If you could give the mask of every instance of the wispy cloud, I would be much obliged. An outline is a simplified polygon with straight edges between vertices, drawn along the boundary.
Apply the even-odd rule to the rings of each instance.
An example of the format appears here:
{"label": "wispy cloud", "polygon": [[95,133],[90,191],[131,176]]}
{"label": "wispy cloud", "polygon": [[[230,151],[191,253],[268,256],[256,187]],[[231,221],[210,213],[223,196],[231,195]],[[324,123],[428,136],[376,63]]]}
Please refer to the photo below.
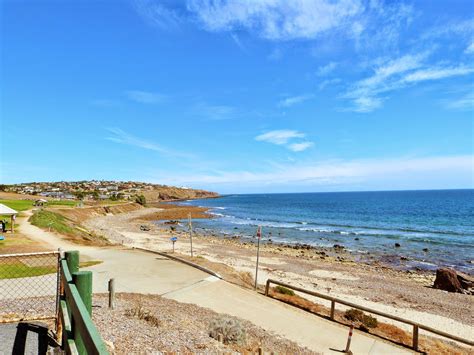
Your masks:
{"label": "wispy cloud", "polygon": [[193,156],[190,154],[178,152],[142,138],[133,135],[119,128],[114,127],[106,129],[110,135],[104,139],[117,143],[122,144],[156,152],[162,155],[170,157],[183,158],[187,158],[191,159]]}
{"label": "wispy cloud", "polygon": [[295,142],[295,139],[298,140],[306,137],[306,134],[298,131],[292,130],[274,130],[259,135],[255,137],[255,140],[270,143],[277,145],[281,145],[294,152],[300,152],[305,150],[313,146],[313,142],[305,141]]}
{"label": "wispy cloud", "polygon": [[294,152],[298,152],[303,151],[313,146],[315,144],[312,142],[302,142],[298,143],[293,143],[289,145],[288,144],[288,149],[289,149]]}
{"label": "wispy cloud", "polygon": [[233,33],[232,32],[231,37],[234,42],[240,49],[241,50],[245,53],[247,53],[247,49],[246,48],[242,42],[237,34]]}
{"label": "wispy cloud", "polygon": [[[237,184],[242,187],[254,186],[258,187],[260,191],[267,186],[289,185],[293,187],[302,186],[313,186],[326,187],[337,186],[342,189],[346,186],[355,186],[359,189],[364,186],[386,186],[387,181],[393,182],[397,188],[446,188],[447,176],[457,176],[462,187],[472,187],[472,168],[474,156],[470,155],[459,155],[457,156],[399,157],[388,159],[381,159],[377,158],[369,159],[317,161],[307,161],[297,164],[289,164],[273,165],[268,169],[261,171],[217,171],[213,174],[195,174],[188,176],[179,175],[174,177],[164,175],[161,179],[171,184],[206,186],[233,186]],[[416,185],[416,181],[423,181],[423,185]]]}
{"label": "wispy cloud", "polygon": [[152,0],[136,0],[132,3],[134,3],[136,11],[150,24],[159,28],[163,30],[176,29],[178,28],[182,21],[183,16],[183,12],[178,11],[176,8],[171,8],[164,5],[159,2]]}
{"label": "wispy cloud", "polygon": [[341,83],[343,81],[339,78],[336,78],[332,79],[328,79],[321,82],[318,86],[319,91],[321,91],[325,89],[326,87],[337,84]]}
{"label": "wispy cloud", "polygon": [[160,93],[144,91],[132,90],[130,91],[126,91],[125,93],[127,97],[131,100],[139,103],[150,104],[155,104],[164,102],[167,98],[167,96]]}
{"label": "wispy cloud", "polygon": [[304,138],[306,134],[293,130],[274,130],[257,136],[254,138],[258,141],[262,141],[271,143],[279,145],[283,145],[287,143],[290,139],[297,138]]}
{"label": "wispy cloud", "polygon": [[336,69],[337,65],[337,63],[335,62],[330,62],[326,65],[322,66],[320,66],[316,72],[316,75],[319,76],[326,76],[330,74]]}
{"label": "wispy cloud", "polygon": [[237,28],[243,28],[254,31],[261,37],[273,40],[286,40],[300,38],[314,38],[321,33],[339,27],[353,17],[359,14],[362,10],[362,6],[359,0],[341,0],[331,1],[327,0],[309,1],[290,1],[286,0],[260,1],[253,1],[239,0],[212,2],[204,0],[190,0],[187,5],[188,10],[194,13],[200,23],[209,31],[228,31]]}
{"label": "wispy cloud", "polygon": [[446,103],[445,107],[449,109],[458,110],[473,110],[474,108],[474,92],[473,94],[472,92],[467,94],[460,98],[448,101]]}
{"label": "wispy cloud", "polygon": [[474,42],[471,42],[465,50],[464,53],[469,54],[473,54],[474,52]]}
{"label": "wispy cloud", "polygon": [[375,68],[373,75],[361,80],[350,86],[349,90],[342,96],[351,100],[354,105],[348,109],[357,112],[370,112],[381,107],[385,98],[380,95],[386,93],[404,88],[424,81],[444,79],[457,76],[469,75],[474,72],[474,68],[468,67],[464,65],[450,66],[444,64],[440,65],[426,64],[425,60],[430,55],[430,51],[417,54],[410,54],[384,62]]}
{"label": "wispy cloud", "polygon": [[278,107],[285,107],[285,108],[293,106],[304,102],[314,97],[314,95],[310,94],[307,94],[303,95],[288,97],[278,102]]}
{"label": "wispy cloud", "polygon": [[206,119],[213,120],[225,120],[234,118],[237,115],[238,111],[235,107],[227,105],[217,105],[209,104],[205,102],[200,102],[194,106],[193,110],[197,115],[201,116]]}

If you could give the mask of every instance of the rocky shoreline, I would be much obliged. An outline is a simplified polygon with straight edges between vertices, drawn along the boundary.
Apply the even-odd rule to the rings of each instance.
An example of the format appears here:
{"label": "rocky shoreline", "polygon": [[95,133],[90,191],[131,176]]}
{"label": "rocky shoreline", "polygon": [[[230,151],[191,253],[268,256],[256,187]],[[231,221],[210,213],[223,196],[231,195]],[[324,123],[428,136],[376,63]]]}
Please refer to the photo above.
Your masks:
{"label": "rocky shoreline", "polygon": [[[435,325],[439,329],[469,339],[474,331],[474,314],[465,310],[474,308],[474,297],[458,293],[450,293],[432,288],[435,277],[434,272],[418,270],[398,270],[378,262],[360,262],[343,247],[321,248],[304,245],[279,244],[267,241],[261,244],[259,276],[259,284],[263,285],[269,277],[307,289],[346,299],[348,301],[417,321],[421,323]],[[116,243],[168,252],[172,249],[170,236],[177,236],[176,253],[189,257],[190,251],[189,234],[185,231],[163,222],[151,223],[146,215],[159,213],[159,209],[150,209],[112,216],[95,218],[87,221],[86,227],[102,234]],[[234,269],[237,276],[233,279],[251,281],[255,271],[256,241],[231,236],[219,235],[215,233],[203,234],[199,232],[193,235],[194,260],[207,261],[218,273]],[[140,229],[143,224],[147,226],[146,230]]]}

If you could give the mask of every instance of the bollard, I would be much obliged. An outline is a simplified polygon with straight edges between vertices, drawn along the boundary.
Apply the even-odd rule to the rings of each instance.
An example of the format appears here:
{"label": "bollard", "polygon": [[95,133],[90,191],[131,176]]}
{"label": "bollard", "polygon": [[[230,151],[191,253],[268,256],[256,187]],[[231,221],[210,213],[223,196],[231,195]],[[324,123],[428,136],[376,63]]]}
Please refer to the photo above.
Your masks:
{"label": "bollard", "polygon": [[351,339],[352,337],[354,325],[352,323],[350,326],[349,334],[346,346],[346,348],[344,352],[348,354],[352,354],[352,352],[350,350]]}
{"label": "bollard", "polygon": [[114,308],[115,310],[115,283],[114,278],[111,278],[108,283],[109,297],[109,308],[113,310]]}

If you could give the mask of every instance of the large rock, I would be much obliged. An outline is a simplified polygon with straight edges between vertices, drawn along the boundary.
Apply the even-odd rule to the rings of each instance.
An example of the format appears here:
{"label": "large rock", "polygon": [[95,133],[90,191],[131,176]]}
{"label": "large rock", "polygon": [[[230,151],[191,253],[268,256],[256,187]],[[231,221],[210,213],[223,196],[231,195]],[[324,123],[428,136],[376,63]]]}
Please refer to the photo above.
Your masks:
{"label": "large rock", "polygon": [[455,270],[447,268],[439,268],[436,273],[436,278],[434,282],[434,288],[444,290],[449,292],[468,293],[473,286],[474,288],[474,283],[473,279],[469,276],[464,274],[458,274]]}

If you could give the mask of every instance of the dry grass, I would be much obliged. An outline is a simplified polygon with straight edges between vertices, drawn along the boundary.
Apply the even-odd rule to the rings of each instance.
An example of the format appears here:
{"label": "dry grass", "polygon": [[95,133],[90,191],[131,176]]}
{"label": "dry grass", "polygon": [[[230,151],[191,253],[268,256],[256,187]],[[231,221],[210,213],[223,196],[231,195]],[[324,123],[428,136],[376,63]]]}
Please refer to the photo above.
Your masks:
{"label": "dry grass", "polygon": [[141,298],[134,302],[133,307],[132,307],[128,309],[124,312],[127,317],[134,317],[140,320],[142,320],[155,327],[159,327],[161,324],[161,322],[151,311],[144,308],[142,299]]}

